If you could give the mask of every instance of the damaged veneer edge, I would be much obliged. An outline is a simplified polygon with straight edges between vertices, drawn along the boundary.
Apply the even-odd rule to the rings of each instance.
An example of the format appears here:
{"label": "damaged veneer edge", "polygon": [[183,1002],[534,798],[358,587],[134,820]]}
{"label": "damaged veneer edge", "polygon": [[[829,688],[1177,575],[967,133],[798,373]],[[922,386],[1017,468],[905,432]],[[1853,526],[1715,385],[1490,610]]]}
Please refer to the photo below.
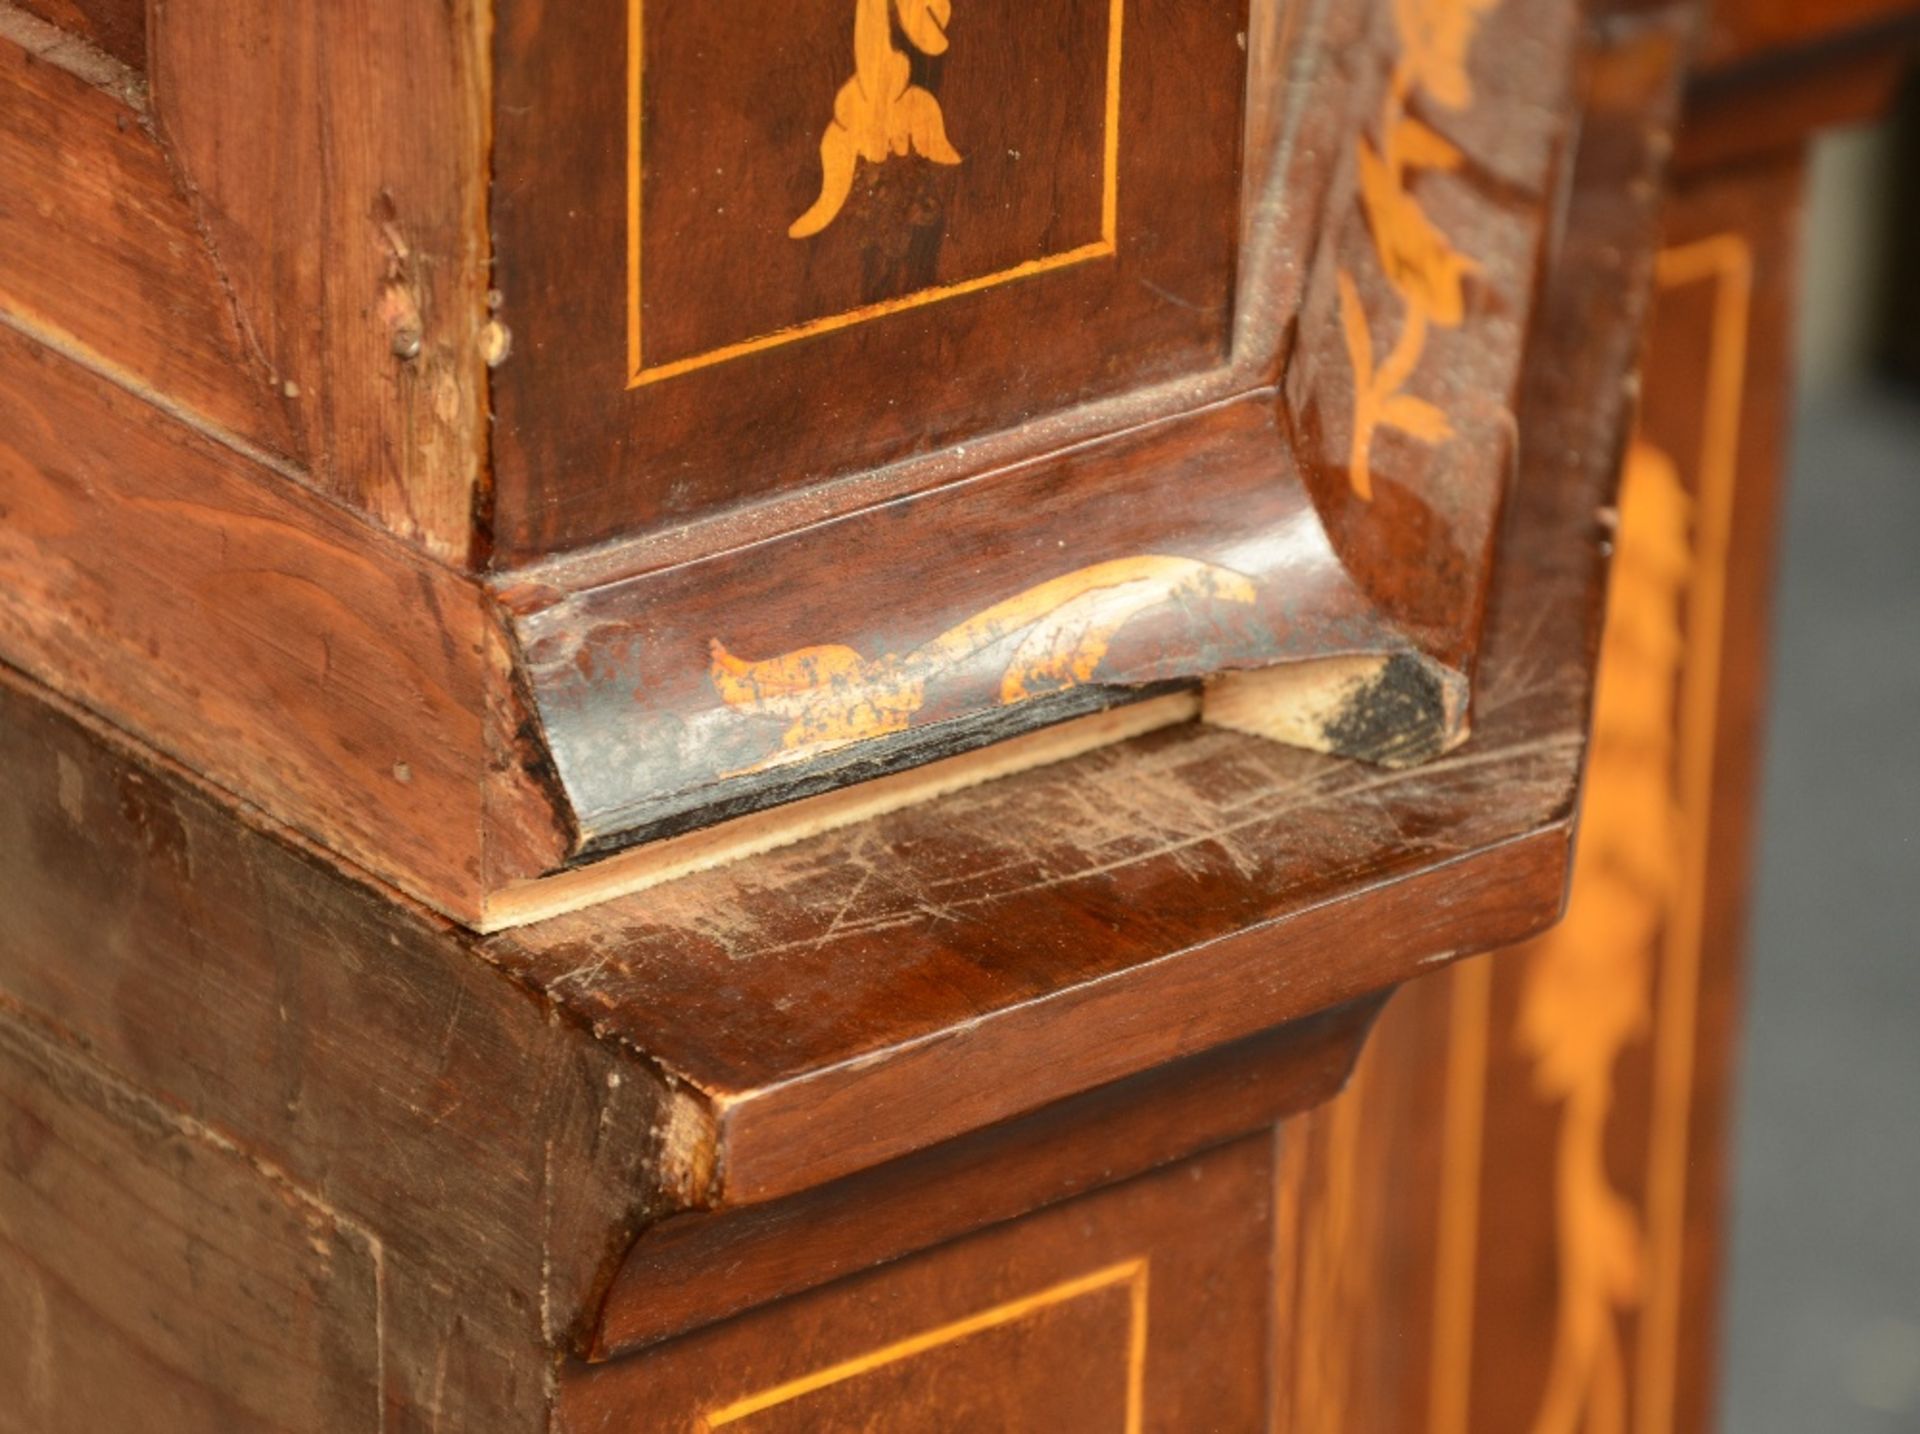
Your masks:
{"label": "damaged veneer edge", "polygon": [[1412,765],[1447,752],[1466,739],[1466,683],[1459,675],[1411,654],[1339,656],[1214,677],[1201,688],[1164,694],[1064,722],[968,752],[615,853],[579,867],[502,888],[486,897],[477,928],[487,934],[558,917],[957,792],[1196,720],[1290,745],[1393,767]]}

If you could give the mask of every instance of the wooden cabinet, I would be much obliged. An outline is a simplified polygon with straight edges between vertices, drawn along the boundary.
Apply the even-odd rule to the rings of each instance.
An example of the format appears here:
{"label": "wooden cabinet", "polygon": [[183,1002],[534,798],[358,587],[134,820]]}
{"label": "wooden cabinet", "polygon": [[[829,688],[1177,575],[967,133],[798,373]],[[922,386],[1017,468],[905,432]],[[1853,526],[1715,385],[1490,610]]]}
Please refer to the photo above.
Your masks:
{"label": "wooden cabinet", "polygon": [[0,1426],[33,1430],[911,1430],[1672,1431],[1707,1423],[1717,1163],[1737,948],[1800,152],[1812,124],[1868,109],[1904,63],[1910,6],[1720,14],[1689,81],[1693,5],[1557,0],[865,0],[271,4],[267,0],[0,0],[0,1361]]}
{"label": "wooden cabinet", "polygon": [[[804,0],[776,17],[678,0],[327,7],[295,15],[266,0],[168,0],[118,49],[134,7],[8,9],[0,148],[17,188],[45,201],[5,212],[8,406],[47,417],[16,432],[9,507],[32,540],[7,553],[5,658],[230,792],[462,924],[495,930],[1004,771],[1191,719],[1388,765],[1426,760],[1463,742],[1514,447],[1515,389],[1580,107],[1575,1],[1177,5],[1126,0]],[[1647,31],[1670,62],[1682,34],[1678,5]]]}

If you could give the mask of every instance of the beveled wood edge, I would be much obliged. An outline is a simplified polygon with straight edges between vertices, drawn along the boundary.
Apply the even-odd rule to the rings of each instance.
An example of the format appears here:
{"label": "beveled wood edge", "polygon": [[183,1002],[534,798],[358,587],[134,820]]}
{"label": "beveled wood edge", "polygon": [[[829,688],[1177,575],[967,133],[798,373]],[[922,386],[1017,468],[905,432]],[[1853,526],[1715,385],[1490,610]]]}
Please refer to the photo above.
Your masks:
{"label": "beveled wood edge", "polygon": [[[1570,871],[1573,814],[1570,808],[1556,821],[1475,854],[1353,889],[1332,900],[1128,971],[982,1016],[966,1025],[752,1092],[707,1093],[718,1113],[713,1199],[716,1206],[760,1204],[856,1173],[1092,1088],[1387,990],[1441,964],[1526,940],[1560,918]],[[1102,1050],[1070,1064],[1059,1060],[1065,1030],[1134,1026],[1144,1038],[1122,1050]],[[1281,991],[1263,990],[1256,979],[1282,947],[1294,961],[1313,954],[1311,977]],[[808,1126],[855,1112],[867,1140],[823,1148],[802,1138]],[[1175,1029],[1150,1018],[1169,1009],[1190,1009]],[[1195,1011],[1182,998],[1194,991],[1216,993]],[[929,1108],[923,1096],[931,1089],[945,1092],[945,1102]],[[994,1092],[981,1090],[978,1072],[994,1071]],[[1384,933],[1366,943],[1362,931]]]}
{"label": "beveled wood edge", "polygon": [[[753,550],[757,564],[779,564],[782,545],[803,545],[833,524],[843,549],[856,541],[847,532],[894,532],[926,502],[1028,476],[1154,434],[1192,434],[1195,454],[1206,452],[1208,416],[1246,404],[1280,416],[1268,455],[1235,455],[1254,481],[1304,487],[1321,519],[1322,539],[1345,565],[1348,522],[1328,523],[1321,488],[1306,482],[1283,371],[1299,340],[1300,302],[1310,286],[1333,288],[1332,250],[1356,231],[1351,135],[1372,125],[1373,100],[1411,38],[1385,38],[1377,15],[1363,8],[1289,16],[1278,56],[1249,55],[1249,65],[1278,77],[1303,49],[1324,57],[1332,45],[1364,59],[1320,66],[1313,83],[1268,114],[1267,175],[1242,197],[1249,218],[1263,216],[1238,277],[1235,343],[1225,365],[1182,381],[1072,409],[956,448],[655,532],[525,562],[491,579],[528,655],[529,683],[584,835],[576,862],[796,800],[827,783],[848,760],[884,773],[1075,716],[1096,700],[1085,686],[950,717],[938,732],[891,731],[799,761],[712,764],[696,753],[669,770],[654,753],[666,735],[613,746],[617,759],[598,768],[637,774],[618,795],[569,753],[607,749],[604,704],[575,678],[576,668],[607,673],[606,686],[622,686],[629,627],[675,631],[673,585],[648,586],[683,569]],[[1464,584],[1416,563],[1389,582],[1346,568],[1365,595],[1375,636],[1331,641],[1323,652],[1285,654],[1321,680],[1323,657],[1413,658],[1384,665],[1370,683],[1339,692],[1308,692],[1300,680],[1225,682],[1207,706],[1231,726],[1341,755],[1404,763],[1447,751],[1464,739],[1466,702],[1495,555],[1490,536],[1513,462],[1509,424],[1485,443],[1462,443],[1447,476],[1473,518],[1460,526],[1462,550],[1474,573]],[[1480,352],[1477,368],[1516,384],[1525,325],[1504,330],[1502,316],[1473,310],[1457,330],[1459,355]],[[862,596],[890,570],[863,566],[840,612],[802,639],[865,654],[886,651]],[[1517,215],[1502,187],[1511,177],[1475,196],[1499,214],[1484,229],[1537,266],[1552,228],[1551,202]],[[634,718],[665,734],[676,719],[702,731],[715,711],[712,691],[657,701]],[[1522,319],[1539,285],[1524,260],[1501,284],[1503,302]],[[1275,660],[1237,655],[1166,675],[1186,682]],[[1543,159],[1526,148],[1525,172],[1550,195],[1551,152],[1567,139],[1563,126]],[[677,633],[669,667],[678,682],[705,665]],[[1143,533],[1126,551],[1208,557]],[[1533,83],[1528,99],[1565,101],[1564,82]],[[978,610],[1013,596],[982,583]],[[1519,105],[1518,96],[1500,93],[1486,102]],[[1306,88],[1320,104],[1303,110]]]}
{"label": "beveled wood edge", "polygon": [[957,756],[858,782],[765,811],[624,850],[586,865],[510,885],[486,894],[476,930],[490,934],[639,893],[677,878],[770,851],[913,804],[1078,755],[1115,742],[1197,718],[1202,703],[1197,692],[1175,692],[1054,725]]}
{"label": "beveled wood edge", "polygon": [[[249,731],[256,752],[235,747],[208,726],[205,703],[245,703],[254,676],[219,667],[186,668],[186,653],[151,652],[141,660],[172,681],[115,681],[111,661],[64,664],[53,641],[0,651],[23,669],[225,788],[450,917],[478,929],[495,929],[624,892],[931,795],[1017,771],[1195,714],[1200,688],[1030,733],[926,771],[772,815],[749,830],[738,824],[638,852],[629,865],[567,867],[579,839],[527,697],[525,673],[504,615],[487,584],[437,563],[350,506],[294,480],[234,435],[216,432],[161,406],[154,431],[207,476],[195,490],[210,497],[225,483],[253,515],[304,543],[342,591],[362,588],[369,569],[387,574],[395,589],[431,595],[431,601],[381,624],[376,663],[356,665],[351,644],[339,646],[328,669],[315,671],[294,656],[257,649],[260,670],[321,711],[331,684],[346,682],[390,718],[385,738],[368,728],[365,746],[394,750],[351,770],[307,748],[304,736],[268,714]],[[1384,736],[1450,747],[1465,721],[1456,678],[1443,673],[1429,688],[1445,700],[1386,729],[1367,718],[1376,692],[1405,704],[1397,681],[1357,681],[1351,662],[1304,663],[1271,690],[1229,684],[1206,698],[1225,722],[1318,748],[1392,760]],[[476,740],[442,753],[469,773],[424,803],[420,764],[404,762],[415,673],[437,669],[453,659]],[[95,495],[137,509],[148,542],[174,554],[176,584],[185,592],[220,580],[227,565],[259,562],[243,548],[197,567],[206,546],[186,540],[202,520],[171,503],[144,467],[132,464]],[[128,402],[153,407],[155,396],[49,336],[0,317],[0,323],[90,405],[86,422],[93,431],[145,431]],[[419,851],[466,842],[473,856],[425,861],[388,838],[410,832]]]}
{"label": "beveled wood edge", "polygon": [[[475,797],[485,857],[478,877],[450,885],[363,840],[347,841],[348,854],[454,918],[488,926],[487,901],[496,890],[563,869],[571,814],[539,748],[539,725],[519,719],[509,710],[531,701],[523,679],[489,655],[485,708],[490,726],[484,761],[476,764]],[[1382,745],[1369,723],[1327,720],[1334,698],[1324,693],[1307,697],[1299,714],[1275,705],[1274,692],[1300,693],[1299,682],[1227,684],[1207,701],[1210,708],[1243,729],[1279,733],[1325,750],[1371,756],[1394,750],[1443,751],[1464,736],[1450,668],[1439,676],[1448,698],[1414,714],[1415,735]],[[384,534],[387,527],[360,508],[314,486],[305,470],[161,394],[105,357],[76,356],[103,379],[258,468],[251,480],[293,505],[348,513]],[[1237,353],[1248,360],[1223,368],[1219,397],[1236,392],[1263,402],[1271,390],[1248,390],[1248,382],[1271,382],[1286,326],[1257,323],[1243,300]],[[1312,237],[1278,229],[1270,252],[1243,277],[1243,295],[1257,298],[1260,314],[1302,283],[1299,251],[1312,246]],[[1292,108],[1273,147],[1272,177],[1255,201],[1269,209],[1299,169],[1298,147],[1332,121],[1333,105],[1312,116]],[[1099,438],[1117,437],[1158,404],[1168,413],[1190,409],[1197,396],[1193,385],[1171,384],[1142,401],[1117,400]],[[215,765],[237,796],[261,804],[310,833],[327,838],[325,819],[276,793],[251,786]],[[73,688],[73,695],[183,756],[194,755],[161,732],[146,731],[137,715],[105,693]],[[605,549],[579,556],[578,572],[598,579],[630,563]],[[1019,431],[1022,463],[1034,461],[1034,443],[1049,431],[1042,425]],[[416,641],[424,651],[445,640],[441,631],[393,634],[401,645]],[[656,538],[635,539],[633,561],[658,562]],[[538,568],[542,580],[561,577],[571,559]],[[940,480],[938,454],[914,484]],[[50,340],[30,322],[20,330],[38,343]],[[389,561],[378,542],[360,557]],[[1343,740],[1341,731],[1360,731],[1365,740],[1357,744]],[[1035,724],[1052,720],[1041,707],[1034,708]],[[499,617],[489,608],[486,622],[492,633]],[[490,634],[488,646],[511,647]],[[739,534],[730,530],[719,537],[736,542]]]}
{"label": "beveled wood edge", "polygon": [[[715,1125],[706,1118],[715,1109],[707,1097],[684,1091],[683,1105],[697,1113],[687,1121],[685,1144],[691,1148],[675,1158],[697,1177],[689,1183],[687,1198],[690,1204],[710,1198],[715,1188],[713,1178],[707,1174],[716,1158],[730,1158],[716,1142],[729,1133],[724,1125]],[[1576,457],[1588,469],[1612,460],[1605,450],[1608,437],[1618,438],[1618,426],[1601,424],[1584,436],[1591,441],[1585,447],[1575,446]],[[338,866],[338,861],[326,852],[311,848],[319,860]],[[264,823],[281,839],[287,840],[289,833]],[[364,873],[348,872],[349,879],[365,882]],[[188,773],[186,780],[204,788],[204,782]],[[111,738],[125,746],[124,735],[111,732]],[[635,1051],[632,1058],[642,1062],[646,1057]],[[1554,830],[1564,832],[1564,823],[1555,823]],[[152,753],[140,754],[143,761],[152,760]],[[733,1162],[737,1171],[739,1163],[736,1158]]]}
{"label": "beveled wood edge", "polygon": [[[573,855],[581,865],[613,851],[791,802],[837,780],[843,767],[896,771],[1061,721],[1099,705],[1129,700],[1126,679],[1096,678],[1011,704],[975,706],[939,725],[875,734],[802,761],[765,763],[715,776],[699,765],[653,770],[637,762],[614,802],[602,764],[586,770],[574,754],[607,744],[601,707],[589,721],[573,708],[595,688],[647,682],[627,654],[632,632],[672,629],[685,600],[654,589],[661,580],[683,583],[683,564],[609,580],[603,552],[585,569],[546,568],[497,574],[490,582],[521,647],[521,666],[582,835]],[[1402,621],[1345,569],[1316,506],[1303,497],[1303,508],[1321,528],[1310,543],[1290,526],[1280,547],[1299,556],[1298,568],[1253,574],[1261,608],[1286,601],[1289,582],[1325,594],[1324,603],[1288,620],[1293,652],[1203,648],[1183,669],[1181,648],[1166,649],[1155,665],[1165,680],[1212,684],[1204,719],[1316,750],[1394,765],[1426,760],[1464,741],[1470,684],[1491,575],[1482,571],[1446,618],[1415,626]],[[713,556],[724,561],[751,553],[752,570],[779,564],[782,545],[818,548],[829,533],[838,552],[859,541],[858,533],[893,533],[927,502],[984,501],[992,491],[1129,454],[1140,444],[1230,473],[1239,485],[1298,484],[1282,426],[1269,418],[1270,437],[1259,446],[1228,425],[1235,413],[1273,414],[1282,404],[1276,389],[1261,389],[1172,418],[1129,429]],[[829,635],[839,651],[879,654],[887,645],[862,626],[875,618],[860,596],[889,569],[847,584],[843,614]],[[633,714],[658,727],[675,716],[706,721],[715,697],[708,689],[699,708],[668,703]],[[1483,457],[1502,477],[1480,495],[1497,514],[1512,456],[1504,439]],[[982,583],[978,604],[984,610],[1013,595]],[[1132,536],[1129,547],[1149,554],[1161,550],[1150,533]],[[593,771],[595,790],[571,786],[569,769]],[[1184,561],[1209,556],[1176,541],[1164,545]],[[705,655],[680,662],[676,676],[705,671]],[[1366,681],[1337,663],[1366,658]],[[1226,676],[1285,671],[1284,681]],[[1477,556],[1492,566],[1496,548],[1490,540]],[[839,700],[839,681],[821,694]],[[625,747],[615,772],[628,772]],[[913,561],[903,550],[894,567]]]}
{"label": "beveled wood edge", "polygon": [[[675,1216],[642,1229],[604,1282],[603,1294],[574,1340],[574,1354],[595,1363],[621,1357],[756,1306],[810,1289],[1184,1158],[1271,1125],[1329,1099],[1345,1085],[1386,996],[1380,995],[1351,1002],[1071,1097],[1019,1118],[766,1205]],[[724,1283],[702,1278],[720,1267],[730,1272]]]}
{"label": "beveled wood edge", "polygon": [[[1571,821],[1571,781],[1582,746],[1576,733],[1534,752],[1566,775],[1566,796],[1506,841],[1483,848],[1481,855],[1433,865],[1406,879],[1381,882],[1296,914],[1208,944],[1194,961],[1160,959],[1149,970],[1154,982],[1179,981],[1259,958],[1258,946],[1310,941],[1316,922],[1344,956],[1352,951],[1352,926],[1326,930],[1330,913],[1354,907],[1372,929],[1402,930],[1406,950],[1371,950],[1364,970],[1323,971],[1318,985],[1244,1015],[1228,1010],[1190,1033],[1167,1033],[1171,1048],[1138,1052],[1139,1070],[1182,1050],[1201,1050],[1236,1031],[1325,1008],[1345,993],[1380,988],[1454,954],[1445,924],[1412,936],[1407,915],[1446,913],[1468,872],[1508,899],[1512,908],[1471,933],[1473,943],[1502,944],[1553,918],[1562,894]],[[898,1155],[965,1131],[906,1129],[867,1151],[794,1160],[782,1130],[790,1119],[824,1100],[864,1102],[866,1078],[938,1050],[943,1071],[985,1056],[1004,1039],[1033,1058],[1046,1056],[1043,1028],[1061,1014],[1096,1021],[1115,998],[1157,1009],[1163,990],[1109,979],[1006,1012],[1010,1020],[970,1023],[960,1046],[933,1036],[901,1051],[876,1053],[761,1092],[717,1091],[664,1070],[677,1092],[679,1138],[668,1140],[663,1183],[677,1184],[683,1209],[766,1199],[862,1168],[868,1156]],[[1557,534],[1587,532],[1596,499],[1588,491],[1612,471],[1624,427],[1624,398],[1608,385],[1617,374],[1612,349],[1572,368],[1565,382],[1597,407],[1588,430],[1574,425],[1580,441],[1546,444],[1533,461],[1572,490],[1530,494],[1522,512],[1547,504]],[[1074,1072],[1015,1097],[1000,1119],[1128,1074],[1124,1069]],[[340,859],[255,812],[238,808],[239,817],[337,868]],[[1505,763],[1530,755],[1511,749],[1447,759],[1481,769],[1489,785],[1499,784]],[[1611,270],[1589,280],[1630,321],[1634,286],[1628,282],[1623,306],[1618,276]],[[1621,235],[1601,228],[1587,239],[1619,263]],[[595,1018],[550,997],[555,1015],[591,1026]],[[87,725],[121,746],[127,738],[81,714]],[[1576,561],[1596,588],[1600,570],[1596,557]],[[644,1051],[628,1048],[629,1059],[659,1069]],[[180,771],[182,780],[205,790],[204,778]],[[497,953],[481,944],[475,953],[497,964]],[[365,883],[366,874],[346,867],[345,879]],[[1570,397],[1549,388],[1544,404]],[[963,1127],[994,1123],[991,1115]]]}
{"label": "beveled wood edge", "polygon": [[620,850],[601,859],[488,890],[474,928],[485,935],[643,892],[667,881],[763,853],[939,796],[1061,761],[1155,730],[1195,720],[1306,749],[1402,768],[1453,751],[1468,737],[1466,680],[1427,659],[1399,653],[1388,656],[1337,656],[1209,677],[1197,688],[1154,696],[1047,726],[952,757],[906,768],[692,831]]}

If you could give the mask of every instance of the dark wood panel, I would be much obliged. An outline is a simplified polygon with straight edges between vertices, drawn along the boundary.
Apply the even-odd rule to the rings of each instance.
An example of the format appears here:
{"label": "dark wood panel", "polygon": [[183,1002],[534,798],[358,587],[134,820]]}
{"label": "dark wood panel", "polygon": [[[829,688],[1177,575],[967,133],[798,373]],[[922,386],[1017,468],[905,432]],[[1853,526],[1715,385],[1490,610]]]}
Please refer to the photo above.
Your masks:
{"label": "dark wood panel", "polygon": [[1592,772],[1568,919],[1551,935],[1496,965],[1490,986],[1477,994],[1484,1023],[1486,1162],[1480,1186],[1470,1429],[1523,1429],[1596,1418],[1615,1408],[1646,1434],[1711,1427],[1729,1097],[1760,717],[1765,695],[1766,617],[1791,350],[1788,319],[1795,287],[1802,158],[1790,153],[1774,163],[1688,181],[1670,198],[1639,433],[1629,454],[1619,508],[1619,547],[1598,696]]}
{"label": "dark wood panel", "polygon": [[380,1428],[383,1420],[381,1248],[368,1231],[189,1120],[48,1045],[7,1017],[0,1017],[0,1331],[0,1381],[7,1429],[145,1429],[160,1434],[323,1434]]}
{"label": "dark wood panel", "polygon": [[[932,33],[916,43],[879,0],[806,0],[767,20],[724,9],[594,0],[557,9],[528,2],[502,6],[498,26],[498,271],[520,351],[499,373],[498,548],[509,555],[550,551],[697,514],[968,439],[1066,405],[1222,363],[1231,314],[1244,79],[1245,1],[1199,7],[1088,0],[978,0],[926,8]],[[826,229],[796,238],[787,232],[820,191],[822,139],[857,58],[856,31],[879,49],[868,61],[913,83],[891,113],[941,115],[951,162],[926,158],[929,140],[887,162],[859,161],[852,198]],[[644,178],[637,226],[629,212],[630,167]]]}
{"label": "dark wood panel", "polygon": [[1302,1253],[1283,1273],[1282,1367],[1297,1374],[1277,1427],[1297,1431],[1527,1434],[1608,1427],[1648,1434],[1712,1428],[1727,1134],[1758,734],[1765,693],[1766,614],[1785,406],[1801,165],[1794,156],[1689,179],[1668,200],[1655,311],[1647,331],[1645,397],[1612,522],[1617,537],[1581,835],[1566,922],[1536,941],[1404,989],[1381,1021],[1346,1093],[1286,1130],[1279,1208]]}
{"label": "dark wood panel", "polygon": [[[1345,1090],[1331,1102],[1281,1127],[1275,1201],[1273,1401],[1265,1429],[1283,1434],[1434,1434],[1427,1370],[1450,1336],[1471,1341],[1473,1330],[1433,1302],[1443,1272],[1435,1255],[1444,1228],[1439,1218],[1449,1176],[1440,1139],[1449,1084],[1445,984],[1423,978],[1394,994]],[[1484,965],[1484,957],[1456,969],[1463,975]]]}
{"label": "dark wood panel", "polygon": [[566,1369],[561,1392],[562,1427],[570,1431],[653,1429],[987,1428],[1024,1431],[1253,1429],[1264,1411],[1273,1141],[1263,1135],[885,1269],[822,1289],[623,1361]]}

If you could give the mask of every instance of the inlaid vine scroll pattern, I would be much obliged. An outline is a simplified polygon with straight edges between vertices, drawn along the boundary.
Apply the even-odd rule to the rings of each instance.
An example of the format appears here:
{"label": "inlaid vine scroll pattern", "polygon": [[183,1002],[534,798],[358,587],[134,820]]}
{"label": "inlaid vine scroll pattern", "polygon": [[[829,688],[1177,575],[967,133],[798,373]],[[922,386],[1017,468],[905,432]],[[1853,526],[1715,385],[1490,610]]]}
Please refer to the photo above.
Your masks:
{"label": "inlaid vine scroll pattern", "polygon": [[911,728],[939,680],[963,675],[1001,643],[1013,643],[999,677],[998,700],[1001,707],[1091,682],[1120,629],[1150,610],[1174,602],[1202,611],[1254,603],[1257,588],[1249,578],[1224,567],[1188,558],[1145,554],[1095,564],[1040,583],[981,612],[906,653],[867,658],[845,645],[809,646],[755,662],[738,657],[716,638],[711,643],[711,679],[725,705],[744,716],[780,718],[786,725],[778,752],[747,770],[760,770]]}
{"label": "inlaid vine scroll pattern", "polygon": [[1402,52],[1391,75],[1379,119],[1379,148],[1364,136],[1357,142],[1360,195],[1380,264],[1403,312],[1391,349],[1381,356],[1353,272],[1343,267],[1337,276],[1343,330],[1355,388],[1349,475],[1354,494],[1366,502],[1372,500],[1372,446],[1378,430],[1391,427],[1430,444],[1451,439],[1452,427],[1442,408],[1409,391],[1433,329],[1460,327],[1465,315],[1464,280],[1477,267],[1434,223],[1410,189],[1419,172],[1452,172],[1463,162],[1458,146],[1409,112],[1415,95],[1423,95],[1445,109],[1464,110],[1474,102],[1467,57],[1482,17],[1498,0],[1394,0],[1394,15]]}

